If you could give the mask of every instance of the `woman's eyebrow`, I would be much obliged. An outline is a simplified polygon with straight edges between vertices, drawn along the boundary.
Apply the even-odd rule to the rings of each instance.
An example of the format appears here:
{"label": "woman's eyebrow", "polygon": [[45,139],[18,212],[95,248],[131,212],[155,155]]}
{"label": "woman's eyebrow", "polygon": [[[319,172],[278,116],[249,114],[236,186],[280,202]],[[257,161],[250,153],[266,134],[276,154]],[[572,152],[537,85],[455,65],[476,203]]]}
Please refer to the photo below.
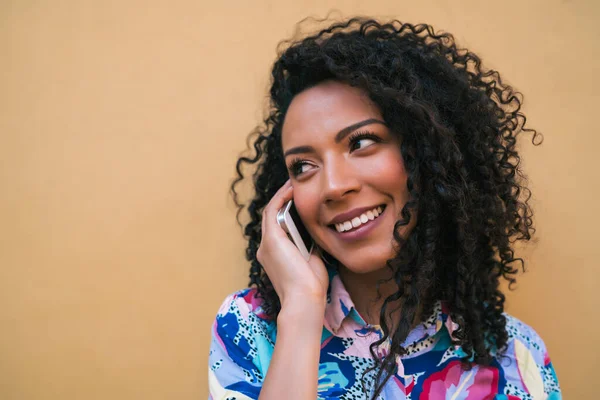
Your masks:
{"label": "woman's eyebrow", "polygon": [[334,140],[337,143],[341,142],[347,135],[363,126],[368,125],[375,123],[382,124],[385,126],[388,126],[385,122],[374,118],[370,118],[356,123],[349,126],[339,131]]}
{"label": "woman's eyebrow", "polygon": [[[361,127],[372,124],[377,123],[386,126],[388,125],[385,122],[374,118],[370,118],[356,123],[344,128],[337,133],[334,139],[336,143],[340,143],[344,138],[352,132]],[[312,146],[299,146],[287,150],[284,154],[284,158],[289,155],[296,154],[302,154],[312,152],[315,150]]]}

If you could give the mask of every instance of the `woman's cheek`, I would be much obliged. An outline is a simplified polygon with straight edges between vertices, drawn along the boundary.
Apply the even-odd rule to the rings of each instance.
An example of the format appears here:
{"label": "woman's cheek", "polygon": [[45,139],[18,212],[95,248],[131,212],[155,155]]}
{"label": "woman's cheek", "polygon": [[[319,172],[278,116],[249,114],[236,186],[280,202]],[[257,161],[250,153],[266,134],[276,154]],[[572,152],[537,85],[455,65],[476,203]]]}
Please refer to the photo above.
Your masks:
{"label": "woman's cheek", "polygon": [[407,177],[403,161],[399,153],[389,150],[367,159],[356,169],[361,173],[363,181],[375,183],[382,187],[384,187],[391,191],[395,191],[405,188]]}
{"label": "woman's cheek", "polygon": [[311,226],[315,223],[312,221],[316,220],[316,211],[319,207],[315,207],[315,202],[307,192],[300,189],[296,190],[295,188],[294,192],[293,197],[294,204],[299,215],[308,230],[311,231]]}

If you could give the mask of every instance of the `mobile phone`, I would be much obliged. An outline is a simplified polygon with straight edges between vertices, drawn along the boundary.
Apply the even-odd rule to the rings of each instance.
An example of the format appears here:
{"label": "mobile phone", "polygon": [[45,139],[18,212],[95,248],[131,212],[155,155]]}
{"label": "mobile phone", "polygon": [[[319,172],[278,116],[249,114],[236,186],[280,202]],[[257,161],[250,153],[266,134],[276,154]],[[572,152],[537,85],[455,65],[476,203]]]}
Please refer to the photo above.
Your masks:
{"label": "mobile phone", "polygon": [[291,199],[278,212],[277,217],[277,221],[282,228],[288,235],[291,240],[297,247],[307,262],[313,250],[314,242],[302,222]]}

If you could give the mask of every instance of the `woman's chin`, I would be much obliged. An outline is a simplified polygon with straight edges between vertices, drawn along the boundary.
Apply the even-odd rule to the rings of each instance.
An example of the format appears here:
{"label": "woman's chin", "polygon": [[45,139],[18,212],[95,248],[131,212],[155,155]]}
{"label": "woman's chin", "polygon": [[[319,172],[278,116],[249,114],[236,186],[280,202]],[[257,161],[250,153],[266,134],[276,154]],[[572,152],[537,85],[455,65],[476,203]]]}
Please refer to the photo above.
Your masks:
{"label": "woman's chin", "polygon": [[372,274],[376,273],[378,275],[386,271],[390,271],[386,264],[387,259],[385,260],[377,259],[379,260],[371,260],[363,262],[348,262],[346,263],[340,262],[340,268],[345,270],[345,272],[360,275],[365,275]]}

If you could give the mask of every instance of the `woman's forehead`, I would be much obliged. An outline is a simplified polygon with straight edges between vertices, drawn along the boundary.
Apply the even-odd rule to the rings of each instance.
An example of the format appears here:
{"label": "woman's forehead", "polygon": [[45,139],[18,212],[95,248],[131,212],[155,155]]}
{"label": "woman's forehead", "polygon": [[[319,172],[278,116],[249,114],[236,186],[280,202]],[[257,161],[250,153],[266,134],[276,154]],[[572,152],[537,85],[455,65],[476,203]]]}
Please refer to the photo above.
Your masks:
{"label": "woman's forehead", "polygon": [[380,110],[369,98],[365,92],[358,88],[334,81],[327,81],[305,90],[294,97],[286,114],[282,131],[282,142],[284,146],[293,144],[307,135],[313,134],[321,136],[328,134],[334,135],[340,130],[354,123],[371,118],[382,119]]}

